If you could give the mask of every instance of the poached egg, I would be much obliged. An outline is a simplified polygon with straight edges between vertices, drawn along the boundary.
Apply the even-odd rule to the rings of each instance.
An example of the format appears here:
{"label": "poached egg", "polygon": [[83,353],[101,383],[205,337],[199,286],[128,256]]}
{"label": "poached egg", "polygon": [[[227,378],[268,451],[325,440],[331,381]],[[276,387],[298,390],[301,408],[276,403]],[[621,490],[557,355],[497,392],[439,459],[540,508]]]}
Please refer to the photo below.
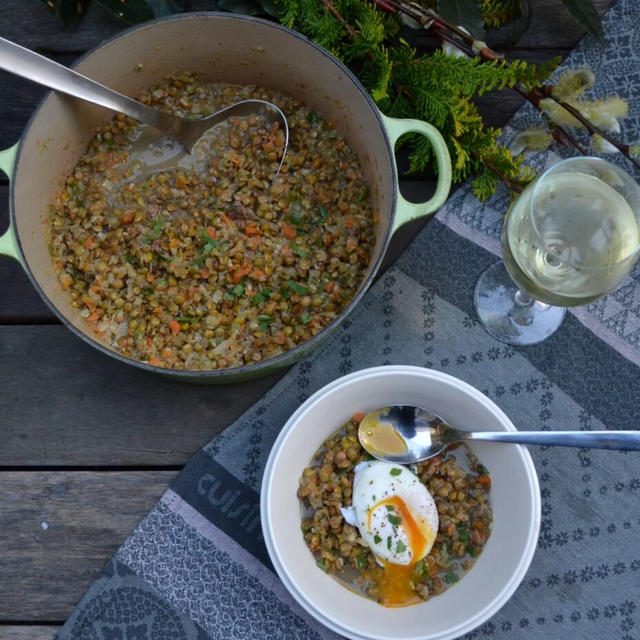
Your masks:
{"label": "poached egg", "polygon": [[439,524],[437,508],[432,496],[416,475],[409,469],[401,465],[380,461],[366,461],[356,467],[352,495],[352,507],[341,509],[345,519],[359,530],[361,538],[369,547],[384,570],[378,585],[382,604],[389,606],[404,606],[419,600],[411,585],[413,566],[428,554],[434,544]]}

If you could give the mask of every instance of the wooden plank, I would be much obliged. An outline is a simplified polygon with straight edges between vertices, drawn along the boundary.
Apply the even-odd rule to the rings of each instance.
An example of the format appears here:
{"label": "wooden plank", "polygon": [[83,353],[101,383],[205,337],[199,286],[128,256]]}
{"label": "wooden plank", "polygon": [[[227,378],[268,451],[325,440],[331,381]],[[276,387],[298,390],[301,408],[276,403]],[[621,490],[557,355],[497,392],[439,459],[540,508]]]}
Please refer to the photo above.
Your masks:
{"label": "wooden plank", "polygon": [[17,472],[0,474],[0,619],[7,623],[12,621],[65,620],[107,561],[163,493],[176,472],[151,472]]}
{"label": "wooden plank", "polygon": [[36,625],[0,625],[0,640],[53,640],[60,629],[59,625]]}
{"label": "wooden plank", "polygon": [[180,383],[143,371],[102,354],[78,338],[62,325],[52,326],[0,326],[0,390],[0,411],[3,427],[0,467],[33,466],[135,466],[182,465],[198,450],[266,392],[283,374],[275,374],[250,382],[215,387]]}

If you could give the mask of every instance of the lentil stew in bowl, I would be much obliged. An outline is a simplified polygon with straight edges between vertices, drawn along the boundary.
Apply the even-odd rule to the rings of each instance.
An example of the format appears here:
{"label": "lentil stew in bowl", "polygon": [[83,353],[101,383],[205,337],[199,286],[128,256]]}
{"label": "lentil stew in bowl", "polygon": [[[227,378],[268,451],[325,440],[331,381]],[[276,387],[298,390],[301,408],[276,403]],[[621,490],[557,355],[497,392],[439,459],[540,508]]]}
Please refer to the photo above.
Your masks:
{"label": "lentil stew in bowl", "polygon": [[351,301],[365,277],[375,242],[375,214],[369,202],[369,190],[354,154],[336,128],[298,100],[260,87],[202,82],[195,73],[178,73],[140,95],[140,102],[199,118],[235,101],[256,98],[276,103],[286,114],[290,129],[290,143],[281,172],[274,178],[284,143],[284,132],[258,115],[230,119],[193,159],[185,158],[158,170],[138,152],[149,131],[121,115],[99,130],[52,203],[49,211],[50,249],[60,283],[92,333],[129,358],[168,369],[209,370],[239,367],[274,357],[306,341],[330,324]]}
{"label": "lentil stew in bowl", "polygon": [[[441,593],[460,580],[473,565],[483,549],[491,533],[492,511],[489,497],[491,482],[490,474],[469,448],[463,447],[464,455],[456,457],[450,452],[412,466],[412,470],[431,495],[438,513],[435,540],[429,552],[421,558],[413,556],[407,565],[392,564],[376,556],[364,539],[364,532],[346,520],[345,513],[356,501],[354,494],[354,477],[363,464],[371,458],[358,441],[357,430],[361,415],[357,415],[326,439],[300,477],[298,495],[302,503],[302,532],[306,543],[316,560],[318,566],[348,588],[383,605],[395,607],[419,603]],[[393,503],[398,503],[398,488],[392,491],[397,494],[391,500],[384,496],[379,481],[373,489],[379,495],[367,495],[366,511],[369,522],[378,506],[394,525],[393,550],[404,551],[411,546],[411,535],[398,535],[398,529],[404,527],[402,520],[415,521],[415,507],[407,509],[400,498],[401,509],[394,510]],[[391,465],[388,486],[406,470],[400,465]],[[374,541],[383,544],[385,536],[379,529],[375,531]],[[389,535],[387,545],[391,551],[392,540]]]}

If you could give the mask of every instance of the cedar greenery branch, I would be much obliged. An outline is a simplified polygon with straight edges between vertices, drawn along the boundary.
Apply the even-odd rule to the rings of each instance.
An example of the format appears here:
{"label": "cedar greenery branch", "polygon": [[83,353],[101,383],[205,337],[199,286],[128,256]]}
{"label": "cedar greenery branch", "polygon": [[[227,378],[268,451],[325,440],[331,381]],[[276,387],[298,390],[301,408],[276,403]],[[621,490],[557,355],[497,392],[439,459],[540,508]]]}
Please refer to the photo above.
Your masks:
{"label": "cedar greenery branch", "polygon": [[[593,85],[593,74],[585,70],[569,73],[555,85],[546,84],[558,60],[538,66],[519,60],[508,62],[494,52],[481,40],[487,27],[498,28],[519,15],[526,4],[525,0],[440,0],[431,7],[428,0],[422,5],[404,0],[274,0],[230,0],[216,0],[211,8],[254,14],[265,13],[278,18],[281,23],[302,33],[330,51],[354,70],[381,110],[392,117],[422,119],[430,122],[442,132],[452,157],[454,183],[473,175],[473,191],[481,201],[490,196],[502,181],[513,194],[521,191],[536,173],[524,164],[524,151],[545,148],[553,142],[572,146],[581,153],[588,152],[572,130],[581,129],[588,131],[593,151],[601,153],[621,152],[637,165],[638,148],[620,143],[611,136],[620,131],[618,119],[626,115],[627,104],[617,98],[597,102],[585,100],[582,94]],[[540,111],[546,126],[522,132],[511,150],[498,142],[500,130],[486,127],[473,99],[491,90],[506,88],[518,91]],[[184,10],[184,0],[96,0],[125,21],[134,23]],[[596,37],[603,37],[600,20],[590,0],[561,0],[584,29]],[[432,165],[432,150],[425,137],[410,135],[400,142],[410,146],[410,172],[421,172]],[[425,30],[439,39],[443,46],[431,53],[420,55],[403,36],[406,25]],[[87,8],[89,0],[42,0],[68,23],[78,20]]]}

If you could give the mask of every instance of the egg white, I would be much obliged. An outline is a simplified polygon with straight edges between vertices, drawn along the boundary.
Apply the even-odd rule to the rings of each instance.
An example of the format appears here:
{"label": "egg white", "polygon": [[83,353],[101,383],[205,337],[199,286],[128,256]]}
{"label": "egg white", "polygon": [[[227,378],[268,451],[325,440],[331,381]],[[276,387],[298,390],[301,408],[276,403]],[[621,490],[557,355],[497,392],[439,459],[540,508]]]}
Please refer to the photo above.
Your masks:
{"label": "egg white", "polygon": [[[355,518],[361,537],[378,559],[394,564],[407,565],[416,563],[429,552],[435,540],[439,522],[437,508],[432,496],[414,473],[401,465],[378,461],[368,461],[360,464],[355,471],[352,499]],[[424,539],[421,555],[414,558],[409,538],[402,522],[401,514],[390,508],[388,500],[398,497],[406,506]],[[348,519],[353,521],[353,510]]]}

